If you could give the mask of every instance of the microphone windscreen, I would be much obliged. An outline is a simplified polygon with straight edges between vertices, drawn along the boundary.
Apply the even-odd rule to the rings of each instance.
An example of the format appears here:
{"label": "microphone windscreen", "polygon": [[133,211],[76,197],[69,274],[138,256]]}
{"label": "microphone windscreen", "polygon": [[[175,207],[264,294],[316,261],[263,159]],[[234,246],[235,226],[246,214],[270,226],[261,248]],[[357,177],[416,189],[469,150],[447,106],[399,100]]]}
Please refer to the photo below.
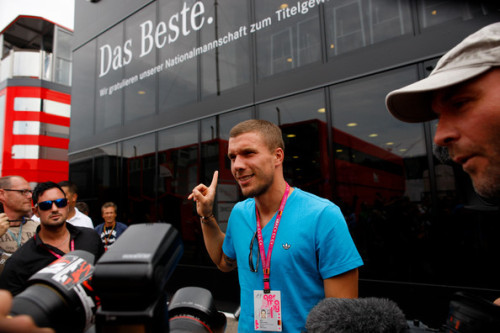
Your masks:
{"label": "microphone windscreen", "polygon": [[306,325],[306,332],[311,333],[398,333],[407,332],[408,325],[403,313],[396,303],[388,299],[374,298],[360,298],[356,299],[338,298],[326,298],[317,304],[310,312],[307,318]]}

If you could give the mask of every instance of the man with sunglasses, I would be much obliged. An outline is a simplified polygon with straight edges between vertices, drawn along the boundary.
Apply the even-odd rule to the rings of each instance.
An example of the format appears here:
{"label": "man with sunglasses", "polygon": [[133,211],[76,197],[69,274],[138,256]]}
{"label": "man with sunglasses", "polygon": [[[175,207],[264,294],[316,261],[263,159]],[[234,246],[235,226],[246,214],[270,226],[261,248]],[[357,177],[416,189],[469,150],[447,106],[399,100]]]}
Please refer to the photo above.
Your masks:
{"label": "man with sunglasses", "polygon": [[36,234],[14,253],[8,261],[0,278],[0,288],[9,290],[14,296],[24,290],[27,280],[35,273],[63,255],[74,250],[84,250],[93,254],[96,260],[105,252],[101,241],[95,231],[89,228],[77,227],[66,222],[69,210],[67,200],[64,192],[58,184],[51,182],[37,184],[33,192],[34,213],[40,220],[40,224],[36,230]]}
{"label": "man with sunglasses", "polygon": [[31,204],[32,191],[28,183],[22,176],[11,176],[0,177],[0,202],[4,212],[0,212],[0,249],[3,253],[0,262],[0,275],[4,267],[6,261],[20,246],[28,241],[34,234],[39,223],[29,218],[32,211],[32,202]]}
{"label": "man with sunglasses", "polygon": [[300,332],[305,330],[306,317],[311,309],[324,297],[354,298],[358,296],[358,267],[362,265],[362,261],[355,247],[339,207],[327,200],[288,185],[283,174],[284,144],[280,127],[267,121],[253,119],[237,124],[230,132],[228,155],[231,162],[231,170],[244,196],[250,198],[236,204],[231,213],[226,233],[222,232],[215,218],[213,208],[218,176],[215,172],[210,186],[198,185],[188,197],[196,202],[197,211],[200,216],[204,239],[209,255],[219,269],[226,272],[237,268],[239,277],[241,310],[238,327],[240,332],[265,331]]}

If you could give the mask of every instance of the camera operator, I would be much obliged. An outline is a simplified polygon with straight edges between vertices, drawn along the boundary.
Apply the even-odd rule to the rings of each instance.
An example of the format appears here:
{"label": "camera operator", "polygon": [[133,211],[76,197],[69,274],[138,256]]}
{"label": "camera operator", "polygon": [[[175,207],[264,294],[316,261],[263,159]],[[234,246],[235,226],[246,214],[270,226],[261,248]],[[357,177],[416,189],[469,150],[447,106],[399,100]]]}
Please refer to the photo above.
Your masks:
{"label": "camera operator", "polygon": [[59,185],[52,182],[45,182],[37,185],[33,193],[34,212],[41,219],[35,235],[13,254],[6,264],[3,272],[0,276],[0,287],[9,290],[14,296],[25,288],[27,280],[35,273],[66,253],[76,249],[90,252],[98,259],[104,252],[103,246],[97,234],[89,228],[76,227],[66,222],[68,211],[68,204],[64,192]]}
{"label": "camera operator", "polygon": [[[463,170],[471,177],[475,191],[481,196],[493,200],[500,200],[500,33],[500,23],[494,23],[483,28],[469,36],[449,51],[441,58],[432,72],[427,78],[389,93],[386,98],[387,109],[397,118],[403,121],[413,123],[439,119],[434,141],[439,146],[446,148],[451,159],[462,166]],[[500,305],[500,299],[496,299],[495,304]]]}

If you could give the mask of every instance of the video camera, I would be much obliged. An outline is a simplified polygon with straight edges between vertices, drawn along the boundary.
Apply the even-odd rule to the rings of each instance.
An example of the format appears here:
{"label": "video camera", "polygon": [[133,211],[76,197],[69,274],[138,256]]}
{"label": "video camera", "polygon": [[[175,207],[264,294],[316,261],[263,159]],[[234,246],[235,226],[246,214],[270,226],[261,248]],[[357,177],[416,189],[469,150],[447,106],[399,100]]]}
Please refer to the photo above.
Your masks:
{"label": "video camera", "polygon": [[29,286],[14,298],[11,315],[27,314],[32,317],[36,324],[41,327],[50,327],[59,332],[93,332],[102,333],[139,332],[143,333],[176,332],[197,332],[202,333],[223,330],[226,324],[226,317],[216,310],[211,293],[207,290],[195,287],[182,288],[175,293],[167,309],[166,285],[183,253],[183,245],[177,230],[169,224],[161,223],[147,223],[130,226],[99,260],[93,267],[94,259],[92,254],[79,250],[73,251],[58,259],[29,278]]}

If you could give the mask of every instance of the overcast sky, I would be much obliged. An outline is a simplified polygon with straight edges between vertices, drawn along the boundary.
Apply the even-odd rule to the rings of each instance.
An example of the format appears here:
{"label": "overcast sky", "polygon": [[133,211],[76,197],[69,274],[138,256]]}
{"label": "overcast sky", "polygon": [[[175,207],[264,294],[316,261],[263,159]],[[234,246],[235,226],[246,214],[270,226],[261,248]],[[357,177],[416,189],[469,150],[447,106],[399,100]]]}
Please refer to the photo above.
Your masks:
{"label": "overcast sky", "polygon": [[18,15],[26,15],[39,16],[69,29],[74,30],[74,8],[75,0],[0,0],[0,31],[3,31],[5,27],[9,25]]}

